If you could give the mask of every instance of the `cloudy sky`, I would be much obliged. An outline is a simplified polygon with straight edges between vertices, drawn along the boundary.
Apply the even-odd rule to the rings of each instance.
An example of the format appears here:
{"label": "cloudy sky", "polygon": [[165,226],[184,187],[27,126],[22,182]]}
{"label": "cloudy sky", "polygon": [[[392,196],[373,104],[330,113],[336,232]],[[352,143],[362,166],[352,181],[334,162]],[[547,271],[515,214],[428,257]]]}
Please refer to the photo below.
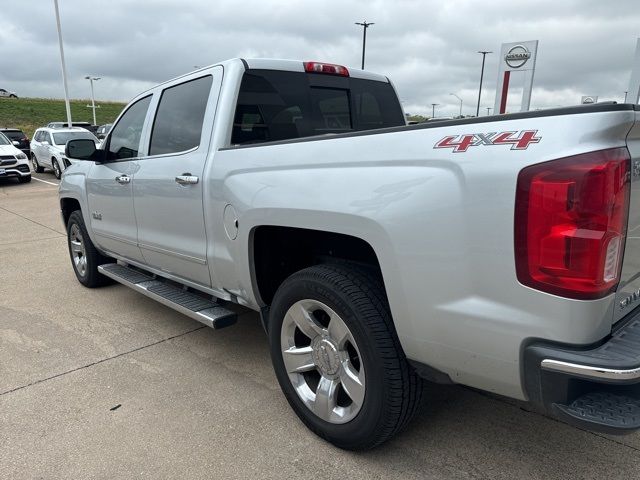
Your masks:
{"label": "cloudy sky", "polygon": [[[487,58],[481,115],[493,106],[500,46],[504,42],[540,40],[531,109],[579,103],[581,95],[598,95],[601,100],[622,100],[629,81],[636,40],[640,35],[640,11],[637,0],[509,0],[476,1],[472,0],[388,0],[384,1],[344,0],[305,1],[299,0],[59,0],[71,98],[89,98],[88,74],[103,77],[96,85],[96,99],[126,101],[150,86],[189,71],[197,65],[207,65],[232,57],[261,57],[327,61],[359,68],[363,33],[353,22],[367,20],[376,24],[368,29],[366,68],[390,76],[408,113],[431,113],[431,103],[437,103],[436,116],[456,115],[460,104],[451,92],[463,99],[463,114],[475,113],[481,61],[478,50],[494,50]],[[0,39],[0,88],[12,89],[21,96],[63,98],[53,0],[2,0]],[[510,99],[510,108],[517,109],[517,99]]]}

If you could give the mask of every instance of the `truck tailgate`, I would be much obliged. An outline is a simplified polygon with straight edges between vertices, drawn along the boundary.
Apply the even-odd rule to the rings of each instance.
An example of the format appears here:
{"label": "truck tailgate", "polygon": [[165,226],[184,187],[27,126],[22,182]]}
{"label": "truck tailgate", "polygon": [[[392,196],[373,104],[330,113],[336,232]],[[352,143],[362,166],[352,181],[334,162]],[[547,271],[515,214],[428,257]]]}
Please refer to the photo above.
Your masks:
{"label": "truck tailgate", "polygon": [[627,138],[627,143],[631,158],[631,180],[630,203],[627,237],[620,283],[616,295],[616,302],[613,321],[614,323],[620,320],[640,305],[640,112],[636,112],[636,121]]}

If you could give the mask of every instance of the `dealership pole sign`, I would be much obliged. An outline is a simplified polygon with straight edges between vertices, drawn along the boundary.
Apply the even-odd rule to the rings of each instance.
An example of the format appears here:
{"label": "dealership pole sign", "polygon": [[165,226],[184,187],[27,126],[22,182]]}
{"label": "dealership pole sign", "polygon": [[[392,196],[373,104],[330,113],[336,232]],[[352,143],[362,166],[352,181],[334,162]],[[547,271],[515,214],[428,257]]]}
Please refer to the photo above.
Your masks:
{"label": "dealership pole sign", "polygon": [[506,112],[508,93],[512,72],[523,72],[525,77],[520,111],[529,111],[537,53],[538,40],[529,41],[508,43],[502,44],[499,63],[498,78],[494,111],[501,114]]}

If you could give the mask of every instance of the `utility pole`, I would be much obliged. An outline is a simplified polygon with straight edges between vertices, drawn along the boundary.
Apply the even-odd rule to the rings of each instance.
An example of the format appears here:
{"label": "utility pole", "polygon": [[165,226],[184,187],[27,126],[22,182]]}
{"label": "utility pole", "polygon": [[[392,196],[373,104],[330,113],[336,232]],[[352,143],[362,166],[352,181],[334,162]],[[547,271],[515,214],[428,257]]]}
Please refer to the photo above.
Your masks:
{"label": "utility pole", "polygon": [[362,56],[362,60],[361,69],[364,70],[365,63],[365,59],[366,37],[366,32],[368,27],[375,24],[376,23],[371,22],[367,23],[366,20],[363,22],[355,22],[356,25],[359,25],[363,27],[363,37]]}
{"label": "utility pole", "polygon": [[482,86],[485,63],[485,59],[486,55],[494,52],[488,51],[478,51],[478,53],[482,54],[482,61],[481,74],[480,81],[478,98],[476,116],[479,116],[479,112],[481,97]]}
{"label": "utility pole", "polygon": [[626,91],[624,92],[625,96],[624,94],[624,99],[623,103],[626,103],[627,101],[627,99],[628,91]]}
{"label": "utility pole", "polygon": [[487,116],[491,115],[490,114],[491,109],[492,111],[492,107],[486,107],[487,111]]}
{"label": "utility pole", "polygon": [[440,104],[434,103],[430,104],[432,105],[432,117],[430,118],[435,118],[435,106],[437,106]]}
{"label": "utility pole", "polygon": [[67,117],[67,121],[70,128],[72,125],[72,121],[68,90],[66,70],[64,54],[63,43],[60,20],[58,4],[58,0],[54,0],[54,4],[56,17],[57,29],[59,43],[59,47],[61,60],[61,67],[62,71],[63,83],[65,94],[65,101]]}
{"label": "utility pole", "polygon": [[86,80],[87,78],[90,82],[91,88],[91,98],[92,102],[91,106],[93,113],[93,124],[95,125],[97,124],[96,117],[96,108],[95,104],[94,91],[93,82],[101,79],[101,77],[84,76]]}
{"label": "utility pole", "polygon": [[462,108],[463,102],[461,98],[455,94],[453,93],[451,93],[449,94],[457,98],[460,102],[459,117],[462,117]]}

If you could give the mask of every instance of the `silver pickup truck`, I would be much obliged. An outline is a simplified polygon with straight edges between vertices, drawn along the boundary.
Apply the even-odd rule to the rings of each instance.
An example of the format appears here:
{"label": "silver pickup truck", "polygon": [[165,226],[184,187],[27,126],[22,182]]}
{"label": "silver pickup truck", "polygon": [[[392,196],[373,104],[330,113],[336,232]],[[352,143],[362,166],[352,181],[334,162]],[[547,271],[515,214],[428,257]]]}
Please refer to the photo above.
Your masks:
{"label": "silver pickup truck", "polygon": [[60,204],[75,275],[84,286],[95,287],[113,279],[216,329],[233,324],[241,307],[259,311],[270,341],[272,361],[280,386],[294,411],[313,432],[344,449],[366,449],[380,444],[408,424],[419,405],[424,383],[456,383],[532,402],[572,425],[607,433],[626,433],[640,428],[640,233],[640,126],[635,105],[613,103],[407,126],[392,83],[385,76],[318,62],[235,59],[190,73],[141,93],[125,109],[98,150],[93,141],[73,140],[66,145],[67,158],[80,160],[65,171],[60,187]]}

